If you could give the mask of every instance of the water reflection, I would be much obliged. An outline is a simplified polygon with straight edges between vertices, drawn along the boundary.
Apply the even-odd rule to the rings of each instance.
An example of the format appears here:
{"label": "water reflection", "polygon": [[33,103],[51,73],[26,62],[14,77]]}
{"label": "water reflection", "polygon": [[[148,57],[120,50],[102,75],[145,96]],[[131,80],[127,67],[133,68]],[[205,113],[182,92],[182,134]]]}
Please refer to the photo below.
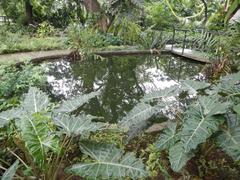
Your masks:
{"label": "water reflection", "polygon": [[179,58],[169,56],[151,57],[118,57],[102,60],[91,58],[85,61],[72,63],[63,60],[56,62],[47,63],[45,66],[48,73],[48,81],[50,90],[53,95],[57,97],[66,98],[82,93],[88,93],[94,91],[101,90],[101,96],[92,100],[89,105],[84,106],[84,110],[93,115],[102,116],[108,121],[115,122],[123,116],[126,112],[130,111],[143,95],[157,89],[162,89],[177,84],[179,80],[189,77],[197,76],[202,69],[202,65],[180,60]]}

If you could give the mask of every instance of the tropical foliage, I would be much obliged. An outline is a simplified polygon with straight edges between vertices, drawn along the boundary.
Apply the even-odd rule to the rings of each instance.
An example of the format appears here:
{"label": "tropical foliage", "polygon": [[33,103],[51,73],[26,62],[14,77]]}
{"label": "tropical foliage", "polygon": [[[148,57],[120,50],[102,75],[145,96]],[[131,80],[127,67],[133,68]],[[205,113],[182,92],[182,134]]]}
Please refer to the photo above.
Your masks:
{"label": "tropical foliage", "polygon": [[[169,108],[174,105],[175,101],[171,101],[184,91],[187,91],[189,95],[195,95],[194,101],[187,104],[186,109],[183,113],[183,118],[174,120],[175,121],[170,120],[167,128],[163,132],[155,143],[155,144],[159,151],[166,150],[169,152],[169,160],[174,171],[179,172],[194,155],[194,154],[201,144],[207,142],[208,138],[216,139],[217,144],[234,160],[239,161],[239,125],[238,111],[239,105],[239,88],[238,84],[240,80],[240,73],[227,76],[220,80],[218,84],[210,86],[210,84],[206,83],[187,80],[182,82],[179,88],[174,87],[157,92],[150,93],[143,98],[144,104],[140,103],[119,123],[124,125],[129,128],[131,134],[137,130],[141,129],[142,130],[147,126],[148,121],[153,115],[167,107]],[[147,103],[153,101],[157,101],[157,104],[153,106]],[[196,95],[202,91],[206,91],[207,95]],[[133,135],[136,135],[143,131],[139,131]]]}
{"label": "tropical foliage", "polygon": [[[130,177],[134,179],[146,176],[147,173],[141,160],[136,158],[133,153],[126,153],[122,150],[117,148],[112,145],[84,140],[92,133],[106,129],[108,125],[104,123],[94,122],[91,120],[99,118],[89,115],[82,114],[75,116],[77,115],[70,114],[91,99],[96,97],[99,93],[95,92],[64,101],[57,107],[53,109],[47,94],[36,88],[30,88],[27,94],[24,95],[24,98],[19,107],[5,111],[0,113],[0,129],[11,125],[15,127],[12,133],[15,135],[14,139],[19,142],[14,147],[26,154],[24,160],[18,156],[16,156],[25,166],[28,171],[28,176],[41,177],[45,179],[56,179],[61,170],[61,165],[68,166],[65,161],[70,160],[68,155],[72,150],[72,148],[76,149],[80,148],[81,152],[86,155],[95,160],[97,162],[83,162],[80,164],[72,165],[66,169],[67,173],[78,175],[83,177],[92,178],[100,177],[105,178],[117,178]],[[2,179],[13,177],[18,168],[19,160],[3,174]],[[0,151],[4,151],[6,147]],[[15,153],[10,150],[10,152]]]}

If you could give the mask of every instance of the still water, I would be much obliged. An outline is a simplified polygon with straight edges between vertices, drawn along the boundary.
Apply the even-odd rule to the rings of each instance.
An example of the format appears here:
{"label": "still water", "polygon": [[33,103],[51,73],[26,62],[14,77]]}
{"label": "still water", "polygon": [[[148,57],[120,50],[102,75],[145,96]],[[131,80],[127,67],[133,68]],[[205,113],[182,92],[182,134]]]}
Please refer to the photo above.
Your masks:
{"label": "still water", "polygon": [[168,55],[160,56],[140,56],[136,57],[132,56],[124,57],[114,57],[106,59],[102,59],[91,57],[84,61],[72,62],[61,60],[45,64],[48,75],[48,84],[51,94],[57,99],[69,98],[75,95],[87,93],[100,90],[101,94],[100,96],[91,100],[90,103],[84,106],[84,111],[93,115],[100,116],[110,122],[115,122],[120,119],[136,105],[143,95],[155,90],[162,89],[177,84],[181,80],[188,78],[195,79],[202,78],[200,73],[203,67],[202,64],[193,63],[180,58]]}

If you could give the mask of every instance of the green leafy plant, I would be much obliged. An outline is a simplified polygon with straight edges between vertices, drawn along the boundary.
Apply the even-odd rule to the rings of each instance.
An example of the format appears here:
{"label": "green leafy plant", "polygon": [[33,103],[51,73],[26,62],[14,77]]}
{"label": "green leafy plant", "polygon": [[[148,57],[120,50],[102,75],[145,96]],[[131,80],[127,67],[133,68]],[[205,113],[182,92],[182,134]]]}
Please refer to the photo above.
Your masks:
{"label": "green leafy plant", "polygon": [[96,48],[101,48],[112,45],[120,45],[122,44],[122,40],[119,38],[110,34],[105,34],[97,32],[90,28],[85,28],[80,25],[74,24],[73,24],[68,27],[68,43],[71,48],[74,48],[79,49],[84,52],[87,52],[92,50]]}
{"label": "green leafy plant", "polygon": [[239,113],[239,101],[240,89],[239,85],[240,79],[240,74],[238,73],[224,77],[217,84],[209,86],[210,84],[202,82],[188,80],[182,81],[179,87],[174,86],[164,90],[153,92],[145,96],[137,106],[121,121],[120,124],[125,126],[129,132],[130,138],[134,131],[134,137],[143,131],[148,125],[150,117],[164,111],[164,109],[174,107],[177,98],[179,99],[182,93],[187,92],[189,96],[195,97],[189,99],[190,101],[183,108],[184,112],[182,114],[183,118],[170,121],[166,129],[160,134],[159,138],[155,143],[155,145],[159,151],[166,150],[169,154],[169,160],[173,171],[180,172],[190,159],[194,156],[200,145],[206,142],[210,138],[216,139],[217,145],[219,145],[227,155],[231,156],[234,160],[239,161],[240,150],[239,127],[239,115],[228,118],[229,113]]}
{"label": "green leafy plant", "polygon": [[31,86],[44,87],[44,86],[46,82],[46,77],[42,67],[40,66],[35,66],[31,64],[27,64],[25,65],[21,65],[21,67],[13,67],[15,66],[4,65],[0,66],[0,111],[5,110],[13,106],[15,106],[20,103],[19,102],[19,98],[21,94],[27,91],[29,86]]}
{"label": "green leafy plant", "polygon": [[[61,104],[54,108],[46,94],[38,89],[32,87],[24,96],[23,100],[18,108],[8,110],[0,113],[0,129],[10,125],[15,126],[14,136],[16,143],[17,149],[22,152],[26,156],[17,155],[12,150],[8,150],[19,159],[30,172],[31,176],[38,178],[49,179],[57,179],[60,173],[62,173],[62,167],[67,167],[64,176],[67,178],[72,174],[88,178],[120,178],[129,177],[134,179],[147,176],[147,173],[141,160],[136,158],[133,153],[127,153],[110,144],[95,142],[87,140],[90,134],[99,131],[107,129],[108,124],[99,122],[91,121],[99,118],[90,115],[86,115],[82,113],[76,116],[73,112],[93,98],[97,97],[99,92],[93,92],[89,94],[77,96],[72,99],[64,101]],[[81,159],[83,153],[88,157],[89,161],[78,164],[68,163],[74,160],[75,156],[71,159],[70,154],[75,151],[81,151],[77,157]],[[23,170],[20,167],[18,171]]]}
{"label": "green leafy plant", "polygon": [[41,25],[40,23],[38,28],[37,30],[37,34],[40,38],[41,37],[53,36],[55,31],[54,27],[49,24],[49,23],[45,21],[46,22],[42,22]]}

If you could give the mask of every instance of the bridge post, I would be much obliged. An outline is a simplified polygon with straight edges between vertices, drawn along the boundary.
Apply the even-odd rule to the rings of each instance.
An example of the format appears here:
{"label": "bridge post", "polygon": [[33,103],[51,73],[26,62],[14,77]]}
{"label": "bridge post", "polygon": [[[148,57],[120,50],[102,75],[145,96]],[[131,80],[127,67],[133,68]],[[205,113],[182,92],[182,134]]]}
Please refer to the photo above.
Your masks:
{"label": "bridge post", "polygon": [[184,53],[185,48],[186,44],[187,32],[187,31],[188,30],[184,30],[184,37],[182,51],[182,56]]}
{"label": "bridge post", "polygon": [[174,26],[173,28],[173,33],[172,40],[172,44],[171,51],[173,51],[173,50],[175,39],[176,30]]}

